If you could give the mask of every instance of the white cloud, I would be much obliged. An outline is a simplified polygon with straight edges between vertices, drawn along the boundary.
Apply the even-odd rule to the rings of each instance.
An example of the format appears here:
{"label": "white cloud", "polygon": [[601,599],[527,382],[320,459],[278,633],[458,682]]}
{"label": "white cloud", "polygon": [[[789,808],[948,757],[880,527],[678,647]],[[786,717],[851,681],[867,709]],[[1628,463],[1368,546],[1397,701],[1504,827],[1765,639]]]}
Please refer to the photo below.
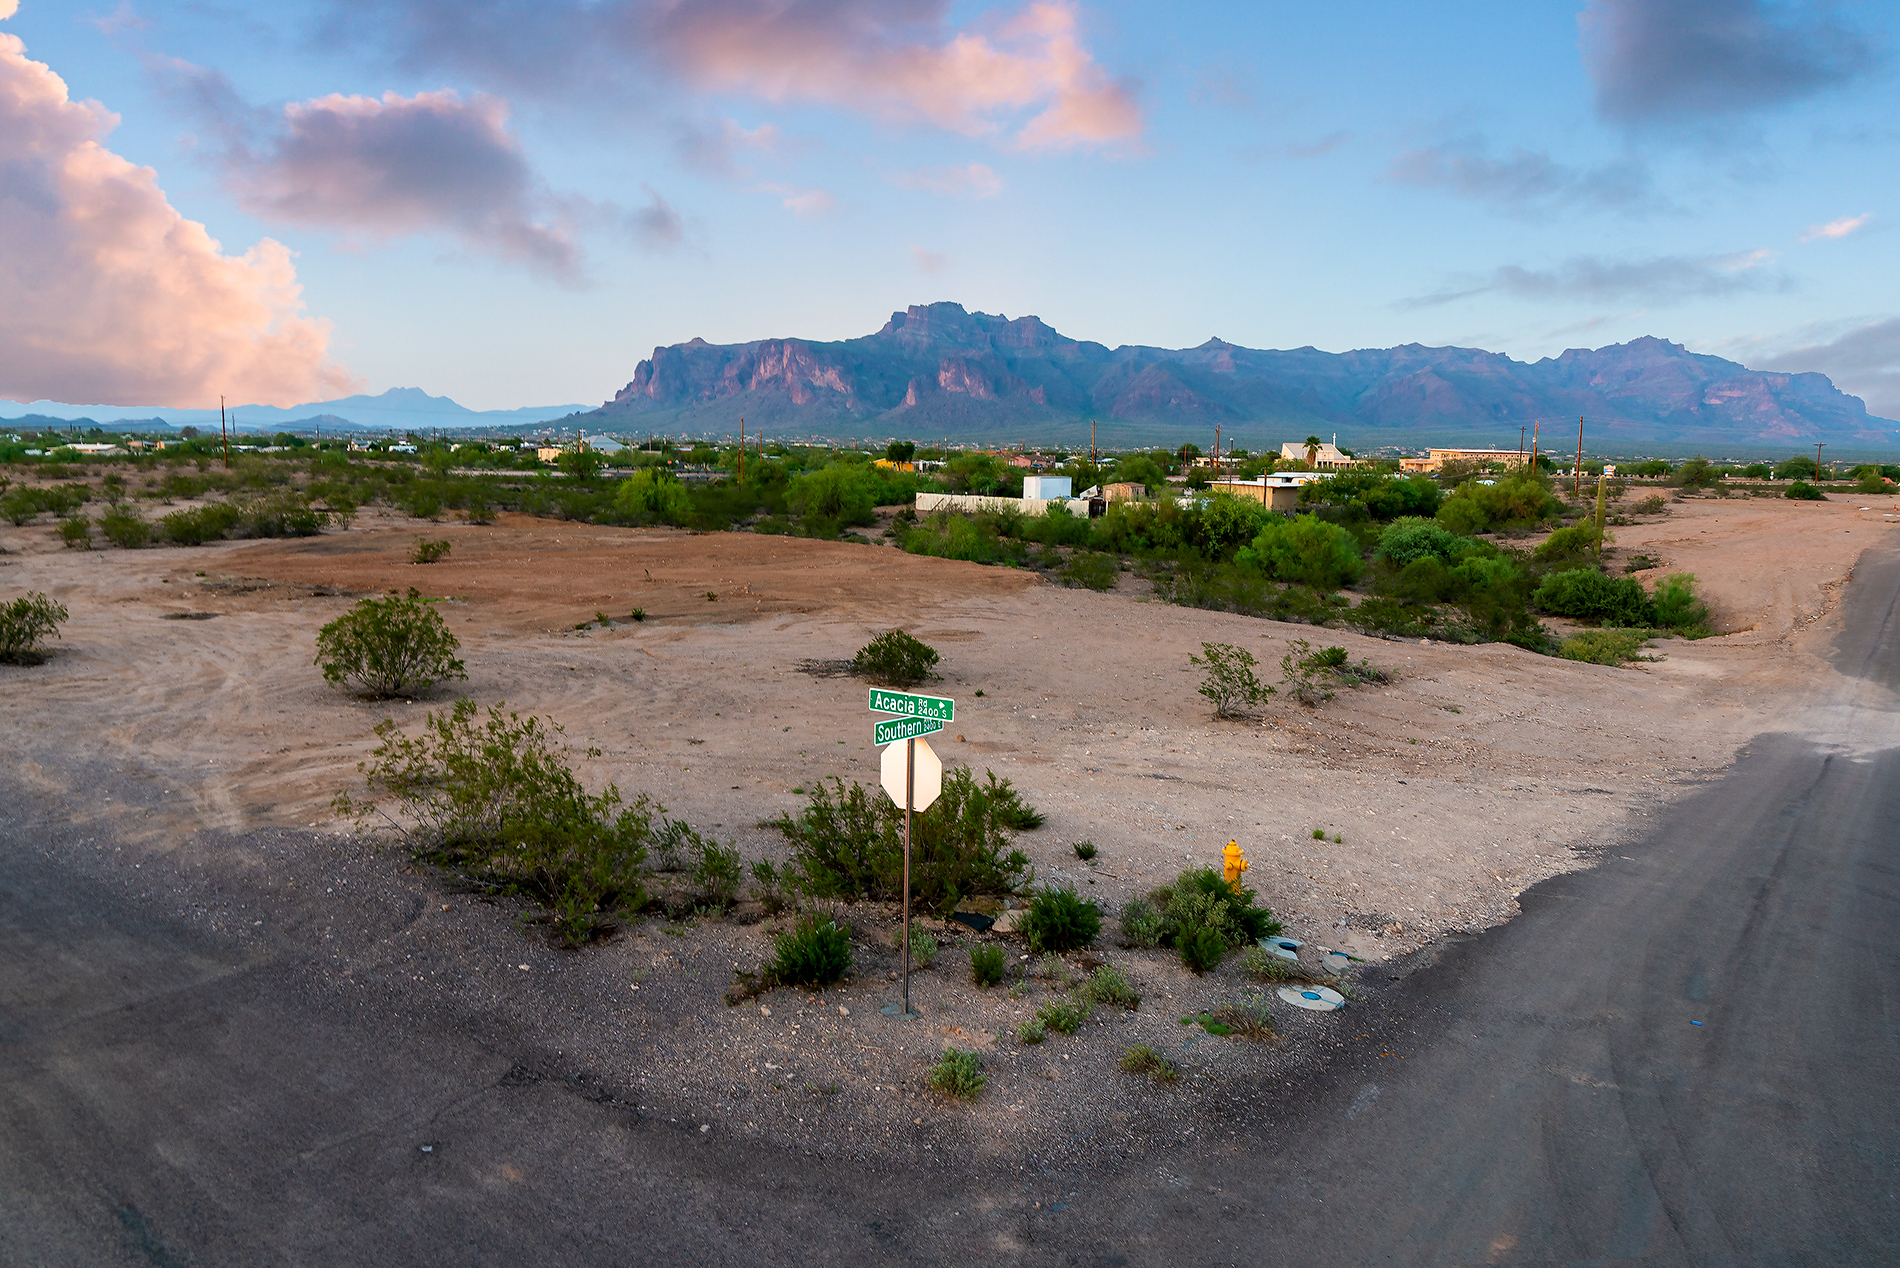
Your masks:
{"label": "white cloud", "polygon": [[1805,242],[1820,239],[1842,239],[1854,233],[1868,223],[1873,217],[1871,213],[1864,213],[1857,216],[1843,217],[1821,225],[1811,226],[1802,236],[1801,240]]}
{"label": "white cloud", "polygon": [[6,173],[0,204],[0,396],[81,403],[202,407],[222,393],[239,399],[283,405],[346,394],[361,382],[329,355],[330,322],[305,316],[291,251],[266,238],[240,257],[227,256],[201,223],[187,220],[171,206],[152,169],[135,166],[100,143],[119,121],[99,103],[70,101],[66,83],[45,65],[28,59],[21,39],[0,33],[0,170]]}

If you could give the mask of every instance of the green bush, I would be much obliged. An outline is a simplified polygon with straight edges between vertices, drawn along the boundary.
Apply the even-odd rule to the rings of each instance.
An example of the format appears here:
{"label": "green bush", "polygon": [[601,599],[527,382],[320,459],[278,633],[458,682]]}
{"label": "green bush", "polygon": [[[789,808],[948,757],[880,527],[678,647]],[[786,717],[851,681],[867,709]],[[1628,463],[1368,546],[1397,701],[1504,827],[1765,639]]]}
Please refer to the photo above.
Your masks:
{"label": "green bush", "polygon": [[385,599],[364,599],[342,616],[320,628],[315,663],[322,668],[324,678],[333,685],[353,681],[365,695],[382,698],[423,691],[444,678],[467,678],[463,663],[452,655],[460,645],[430,601],[424,600],[413,587],[406,597],[393,592]]}
{"label": "green bush", "polygon": [[1080,586],[1097,591],[1112,591],[1117,584],[1118,567],[1113,557],[1101,552],[1078,550],[1070,558],[1059,574],[1065,585]]}
{"label": "green bush", "polygon": [[934,649],[900,629],[893,629],[877,636],[855,653],[852,664],[857,672],[880,684],[893,687],[906,687],[918,684],[929,678],[940,657]]}
{"label": "green bush", "polygon": [[1817,488],[1803,480],[1795,480],[1786,490],[1784,496],[1789,499],[1798,500],[1828,500],[1824,494]]}
{"label": "green bush", "polygon": [[1121,931],[1126,942],[1135,947],[1152,948],[1161,944],[1169,931],[1166,916],[1149,902],[1137,897],[1124,904],[1121,915]]}
{"label": "green bush", "polygon": [[938,1061],[930,1070],[927,1080],[930,1088],[960,1100],[973,1100],[982,1092],[988,1082],[976,1053],[949,1047],[944,1050]]}
{"label": "green bush", "polygon": [[1552,573],[1545,578],[1532,596],[1533,603],[1544,611],[1581,620],[1593,620],[1614,626],[1647,626],[1654,623],[1652,605],[1640,582],[1630,577],[1613,578],[1591,569],[1583,568]]}
{"label": "green bush", "polygon": [[1310,515],[1271,519],[1249,546],[1236,557],[1261,569],[1266,575],[1282,581],[1332,590],[1356,581],[1363,568],[1356,537],[1348,530]]}
{"label": "green bush", "polygon": [[1102,924],[1099,908],[1094,901],[1081,899],[1072,888],[1047,888],[1036,894],[1028,906],[1023,926],[1032,952],[1064,952],[1090,945],[1099,932]]}
{"label": "green bush", "polygon": [[68,609],[41,592],[30,592],[0,607],[0,663],[23,665],[38,664],[46,658],[40,645],[49,637],[59,637],[59,626],[69,619]]}
{"label": "green bush", "polygon": [[1203,657],[1189,656],[1190,664],[1206,668],[1203,680],[1197,691],[1212,702],[1216,717],[1231,717],[1244,715],[1274,693],[1275,688],[1260,683],[1252,670],[1258,662],[1250,652],[1231,644],[1203,643]]}
{"label": "green bush", "polygon": [[1218,967],[1228,948],[1227,940],[1217,930],[1204,926],[1184,930],[1177,940],[1177,946],[1184,964],[1196,974],[1204,974]]}
{"label": "green bush", "polygon": [[774,956],[767,970],[769,981],[785,985],[824,986],[840,981],[852,966],[849,930],[828,919],[822,920],[813,912],[801,917],[793,929],[779,935],[775,941]]}
{"label": "green bush", "polygon": [[1076,996],[1095,1006],[1117,1006],[1131,1010],[1138,1008],[1141,998],[1124,973],[1114,967],[1105,965],[1097,969],[1076,991]]}
{"label": "green bush", "polygon": [[1656,625],[1678,632],[1686,637],[1703,637],[1712,633],[1710,609],[1695,594],[1696,576],[1690,573],[1676,571],[1657,582],[1652,598],[1653,612]]}
{"label": "green bush", "polygon": [[[1015,790],[989,772],[980,784],[968,767],[958,767],[945,772],[938,801],[912,818],[912,895],[931,910],[949,910],[964,896],[1012,893],[1030,874],[1028,857],[1011,847],[1011,820],[1027,812]],[[835,779],[812,786],[806,808],[795,818],[784,816],[775,824],[793,847],[786,871],[798,887],[820,898],[898,899],[902,892],[902,810],[874,788]]]}
{"label": "green bush", "polygon": [[1006,956],[1001,946],[983,946],[972,949],[971,959],[973,983],[982,989],[999,984],[1004,977]]}
{"label": "green bush", "polygon": [[89,518],[83,515],[73,515],[59,521],[56,528],[57,535],[67,549],[91,550],[92,546]]}
{"label": "green bush", "polygon": [[114,545],[124,549],[136,549],[149,545],[152,533],[151,527],[134,511],[120,504],[109,508],[101,517],[99,522],[101,530],[106,539]]}
{"label": "green bush", "polygon": [[1432,519],[1420,517],[1408,517],[1395,520],[1381,533],[1374,557],[1385,559],[1402,568],[1419,560],[1434,559],[1443,565],[1452,563],[1464,549],[1472,545],[1471,539],[1450,531]]}
{"label": "green bush", "polygon": [[448,557],[452,548],[452,541],[444,539],[432,540],[419,536],[415,538],[410,560],[412,564],[421,565],[432,564]]}
{"label": "green bush", "polygon": [[1640,649],[1649,636],[1648,630],[1610,629],[1593,629],[1579,632],[1563,640],[1556,651],[1563,658],[1595,664],[1615,666],[1631,660],[1647,659]]}
{"label": "green bush", "polygon": [[571,769],[559,725],[489,707],[485,721],[474,702],[464,698],[444,713],[428,713],[420,734],[406,737],[390,719],[375,728],[379,744],[363,767],[370,799],[358,802],[340,795],[337,808],[365,822],[377,811],[376,797],[391,797],[416,826],[407,836],[416,859],[450,871],[481,892],[524,896],[539,904],[559,940],[571,945],[587,941],[646,903],[642,880],[654,814],[663,812],[643,794],[627,806],[614,784],[598,795],[589,794]]}
{"label": "green bush", "polygon": [[1062,1034],[1072,1034],[1085,1022],[1092,1012],[1090,1004],[1085,1001],[1074,998],[1053,1000],[1038,1009],[1035,1015],[1037,1020],[1049,1029]]}

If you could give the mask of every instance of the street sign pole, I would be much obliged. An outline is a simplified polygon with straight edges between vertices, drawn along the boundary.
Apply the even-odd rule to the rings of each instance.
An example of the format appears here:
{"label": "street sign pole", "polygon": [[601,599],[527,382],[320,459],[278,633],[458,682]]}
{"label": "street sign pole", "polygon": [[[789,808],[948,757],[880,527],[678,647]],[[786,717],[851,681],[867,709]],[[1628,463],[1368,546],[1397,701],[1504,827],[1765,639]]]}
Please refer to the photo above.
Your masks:
{"label": "street sign pole", "polygon": [[911,952],[910,947],[910,874],[912,807],[915,797],[915,739],[906,739],[906,794],[905,798],[902,937],[903,941],[903,1009],[906,1019],[911,1016],[909,985]]}

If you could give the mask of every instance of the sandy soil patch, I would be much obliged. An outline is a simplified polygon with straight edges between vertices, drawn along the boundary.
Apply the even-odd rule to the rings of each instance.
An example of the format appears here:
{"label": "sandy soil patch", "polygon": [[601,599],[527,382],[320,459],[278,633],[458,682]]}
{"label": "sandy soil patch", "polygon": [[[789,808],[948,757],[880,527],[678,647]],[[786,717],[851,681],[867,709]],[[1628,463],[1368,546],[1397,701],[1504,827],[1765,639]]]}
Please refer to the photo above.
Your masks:
{"label": "sandy soil patch", "polygon": [[[1663,662],[1622,671],[1536,656],[1505,645],[1404,644],[1047,585],[1026,574],[841,544],[518,521],[487,529],[378,522],[304,541],[85,554],[57,550],[43,529],[0,533],[0,594],[46,589],[74,611],[57,658],[35,671],[4,670],[0,723],[17,740],[18,775],[111,830],[139,860],[190,878],[225,868],[268,874],[241,834],[298,828],[285,850],[314,867],[352,868],[358,886],[393,884],[328,811],[386,715],[410,724],[445,700],[367,704],[325,687],[311,663],[316,630],[362,593],[412,585],[441,596],[471,673],[455,690],[549,715],[604,751],[587,775],[655,795],[674,814],[738,843],[747,857],[783,857],[783,842],[760,824],[803,803],[795,790],[823,777],[876,781],[863,683],[809,672],[811,663],[842,660],[877,630],[901,623],[944,652],[938,691],[959,701],[940,753],[1013,780],[1049,822],[1021,839],[1043,880],[1074,885],[1112,907],[1239,841],[1253,863],[1247,878],[1295,936],[1376,962],[1508,918],[1523,887],[1612,849],[1663,801],[1720,770],[1747,738],[1771,726],[1780,691],[1831,670],[1803,649],[1859,552],[1893,530],[1859,510],[1695,501],[1660,523],[1619,529],[1619,544],[1704,576],[1723,618],[1754,626],[1754,634],[1666,645]],[[835,1141],[881,1148],[923,1115],[922,1066],[945,1041],[993,1053],[993,1091],[960,1129],[998,1149],[1107,1130],[1139,1138],[1153,1096],[1112,1066],[1122,1042],[1154,1042],[1209,1088],[1265,1077],[1285,1057],[1181,1026],[1177,1016],[1246,993],[1234,966],[1197,980],[1166,955],[1109,951],[1148,995],[1142,1011],[1091,1021],[1093,1040],[1022,1047],[1009,1037],[1050,988],[976,992],[958,946],[916,985],[928,1022],[905,1029],[876,1010],[893,993],[888,911],[861,909],[858,977],[841,991],[777,996],[731,1011],[718,1001],[732,969],[762,960],[773,926],[722,921],[670,930],[653,921],[608,946],[566,957],[513,930],[502,913],[412,877],[422,918],[338,953],[361,974],[531,1019],[552,1052],[584,1052],[614,1079],[741,1129],[794,1138],[822,1119]],[[1348,690],[1314,711],[1278,699],[1253,721],[1212,720],[1187,657],[1208,640],[1247,646],[1269,671],[1295,638],[1337,645],[1398,673],[1390,687]],[[404,563],[415,533],[453,539],[451,564]],[[516,982],[540,971],[563,974],[559,1006],[533,1003]],[[1344,1036],[1340,1025],[1277,1007],[1288,1033]],[[136,797],[84,784],[81,770],[111,770],[141,791]],[[597,608],[622,618],[639,605],[649,619],[576,632]],[[1070,847],[1086,838],[1101,851],[1090,867]],[[1774,578],[1766,597],[1747,588],[1755,574]]]}

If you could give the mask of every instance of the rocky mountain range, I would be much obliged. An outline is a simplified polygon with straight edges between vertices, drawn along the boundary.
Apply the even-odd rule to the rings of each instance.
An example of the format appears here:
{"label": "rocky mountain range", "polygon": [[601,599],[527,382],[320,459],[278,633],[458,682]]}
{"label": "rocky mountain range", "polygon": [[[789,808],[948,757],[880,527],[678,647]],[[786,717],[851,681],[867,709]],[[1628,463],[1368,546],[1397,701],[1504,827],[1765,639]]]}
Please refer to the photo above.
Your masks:
{"label": "rocky mountain range", "polygon": [[790,338],[717,346],[700,339],[656,349],[613,400],[568,422],[622,432],[735,431],[742,415],[752,427],[782,433],[1077,441],[1095,419],[1106,444],[1210,436],[1216,423],[1242,444],[1322,430],[1363,446],[1489,442],[1517,446],[1519,429],[1540,422],[1567,437],[1583,415],[1593,449],[1622,443],[1800,445],[1819,440],[1865,447],[1900,446],[1900,423],[1869,416],[1861,399],[1843,393],[1823,374],[1757,371],[1653,337],[1528,363],[1479,349],[1408,346],[1340,352],[1250,349],[1215,338],[1194,348],[1117,347],[1067,338],[1036,318],[971,313],[956,303],[932,303],[897,313],[875,334],[834,343]]}

